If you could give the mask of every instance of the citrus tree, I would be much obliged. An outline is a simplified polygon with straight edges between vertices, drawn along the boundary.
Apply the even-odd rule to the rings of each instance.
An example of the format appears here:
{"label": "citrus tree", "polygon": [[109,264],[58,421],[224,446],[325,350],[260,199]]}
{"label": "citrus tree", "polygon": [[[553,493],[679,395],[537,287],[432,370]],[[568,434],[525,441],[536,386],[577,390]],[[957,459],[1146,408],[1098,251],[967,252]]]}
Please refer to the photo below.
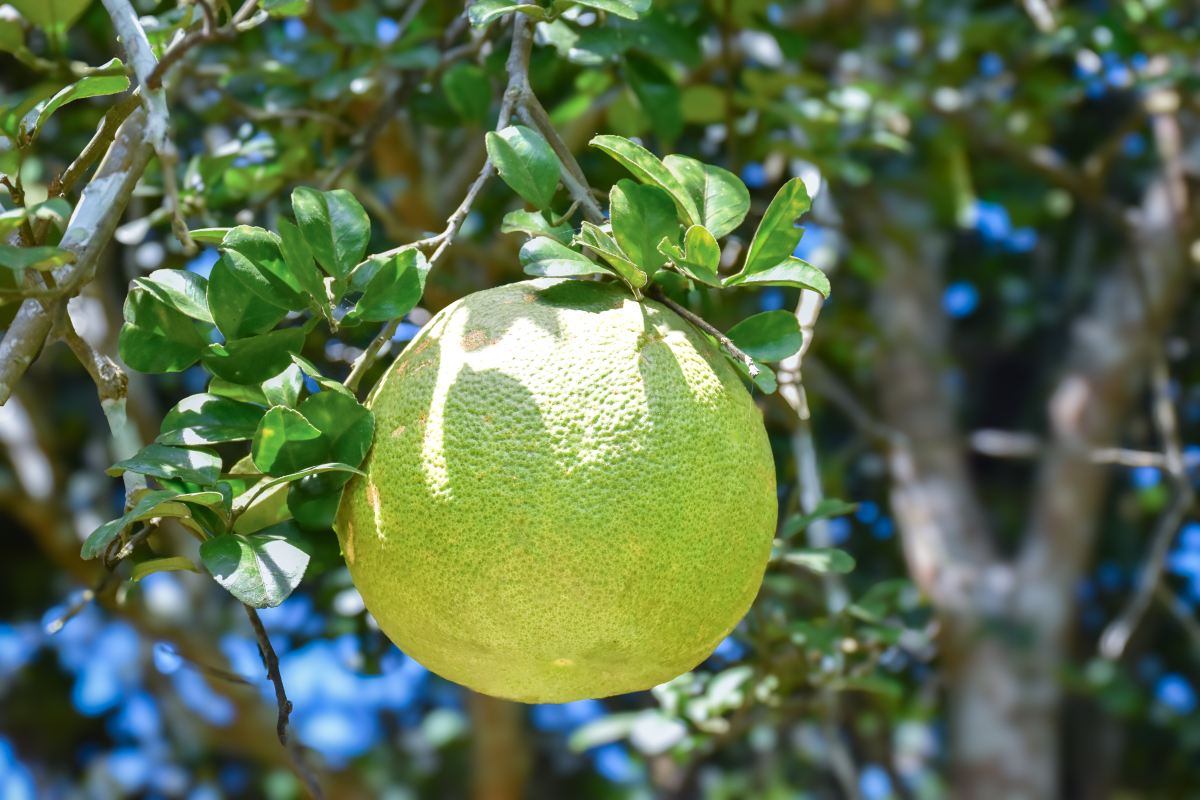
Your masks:
{"label": "citrus tree", "polygon": [[[0,219],[0,436],[8,455],[3,512],[22,536],[0,648],[0,674],[59,709],[48,721],[15,714],[13,731],[71,731],[86,757],[18,737],[0,779],[15,792],[80,780],[122,796],[412,796],[632,795],[786,797],[805,790],[854,798],[1051,796],[1187,786],[1197,733],[1188,649],[1198,536],[1177,535],[1190,512],[1193,414],[1187,283],[1192,247],[1194,9],[1146,0],[1061,10],[1053,4],[672,2],[642,0],[317,3],[301,0],[165,3],[24,1],[0,7],[0,167],[8,193]],[[373,390],[422,365],[438,312],[463,296],[533,277],[532,303],[551,285],[610,293],[645,318],[666,313],[761,411],[776,474],[761,479],[748,463],[703,468],[724,427],[680,433],[666,446],[687,475],[631,453],[621,517],[647,530],[694,504],[777,489],[768,570],[749,613],[702,664],[643,693],[524,707],[455,688],[507,686],[431,660],[398,651],[380,631],[419,613],[414,603],[375,607],[337,509],[381,512],[369,455],[404,432],[382,422]],[[1113,741],[1146,730],[1182,756],[1165,774],[1146,775],[1140,761],[1162,747]],[[525,354],[568,376],[589,366],[550,351]],[[31,665],[54,655],[70,681],[38,683]],[[1110,487],[1107,464],[1131,469],[1129,487]],[[466,326],[464,351],[490,344],[486,332]],[[481,504],[462,529],[507,512]]]}

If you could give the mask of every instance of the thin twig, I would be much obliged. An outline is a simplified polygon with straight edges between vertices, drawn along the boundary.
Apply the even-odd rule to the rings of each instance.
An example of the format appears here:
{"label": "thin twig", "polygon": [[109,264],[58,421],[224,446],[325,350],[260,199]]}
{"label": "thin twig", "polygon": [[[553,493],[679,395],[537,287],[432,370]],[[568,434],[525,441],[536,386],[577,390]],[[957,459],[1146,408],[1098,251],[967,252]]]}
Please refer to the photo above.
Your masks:
{"label": "thin twig", "polygon": [[1171,613],[1181,625],[1190,638],[1195,649],[1200,650],[1200,623],[1196,619],[1191,608],[1174,592],[1160,581],[1156,586],[1154,592],[1155,596]]}
{"label": "thin twig", "polygon": [[303,782],[313,800],[323,800],[324,796],[316,776],[311,768],[305,761],[300,747],[295,741],[287,746],[289,760],[294,770]]}
{"label": "thin twig", "polygon": [[1165,359],[1161,354],[1154,364],[1152,382],[1154,396],[1152,417],[1162,442],[1165,470],[1172,484],[1173,494],[1170,504],[1157,521],[1152,539],[1150,551],[1142,568],[1134,594],[1123,611],[1106,629],[1100,638],[1100,653],[1108,659],[1119,658],[1153,598],[1155,589],[1159,582],[1172,541],[1193,501],[1194,494],[1183,463],[1182,451],[1174,405],[1170,395],[1170,378]]}
{"label": "thin twig", "polygon": [[677,314],[704,332],[716,339],[729,355],[746,366],[752,379],[759,374],[759,370],[753,359],[736,347],[733,342],[716,328],[695,314],[666,297],[657,287],[652,285],[647,292],[648,296],[665,305]]}
{"label": "thin twig", "polygon": [[279,661],[257,612],[252,606],[242,604],[255,632],[263,662],[267,672],[267,677],[274,685],[278,707],[278,713],[276,730],[280,743],[285,746],[288,742],[287,727],[292,706],[286,695],[279,668]]}
{"label": "thin twig", "polygon": [[211,11],[206,2],[201,1],[204,13],[202,27],[187,34],[173,43],[143,82],[149,91],[156,91],[162,86],[162,79],[168,69],[176,63],[189,50],[200,44],[221,39],[231,39],[237,36],[238,26],[245,22],[256,9],[259,0],[247,0],[224,27],[213,29]]}

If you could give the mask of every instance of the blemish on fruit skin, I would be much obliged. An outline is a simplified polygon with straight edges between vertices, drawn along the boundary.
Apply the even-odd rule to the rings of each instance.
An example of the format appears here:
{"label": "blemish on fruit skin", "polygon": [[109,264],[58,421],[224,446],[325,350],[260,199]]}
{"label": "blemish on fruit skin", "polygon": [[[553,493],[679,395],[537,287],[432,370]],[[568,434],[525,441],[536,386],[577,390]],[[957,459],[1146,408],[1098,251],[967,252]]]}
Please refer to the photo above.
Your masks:
{"label": "blemish on fruit skin", "polygon": [[406,425],[400,425],[392,431],[391,436],[393,438],[398,438],[403,434],[406,429]]}
{"label": "blemish on fruit skin", "polygon": [[353,523],[348,520],[346,526],[347,532],[346,541],[344,549],[344,555],[346,560],[349,565],[355,564],[355,554],[354,541],[355,533]]}
{"label": "blemish on fruit skin", "polygon": [[572,660],[564,658],[555,659],[554,663],[556,666],[563,667],[569,667],[574,665]]}
{"label": "blemish on fruit skin", "polygon": [[535,294],[528,294],[523,296],[524,302],[530,303],[535,302],[540,298]]}

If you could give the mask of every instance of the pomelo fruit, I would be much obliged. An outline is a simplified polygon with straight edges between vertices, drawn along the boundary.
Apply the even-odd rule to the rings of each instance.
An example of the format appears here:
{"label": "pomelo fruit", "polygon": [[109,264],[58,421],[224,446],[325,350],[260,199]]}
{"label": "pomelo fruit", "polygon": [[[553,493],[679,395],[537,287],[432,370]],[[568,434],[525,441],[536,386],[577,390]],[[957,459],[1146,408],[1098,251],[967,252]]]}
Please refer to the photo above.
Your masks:
{"label": "pomelo fruit", "polygon": [[352,578],[382,631],[404,651],[434,672],[482,693],[525,702],[564,702],[647,689],[684,673],[705,659],[742,618],[758,591],[771,549],[777,517],[775,467],[760,413],[736,372],[713,343],[666,307],[650,301],[636,302],[623,287],[599,282],[534,280],[472,294],[438,313],[392,365],[367,400],[376,415],[376,439],[359,476],[347,485],[335,525]]}

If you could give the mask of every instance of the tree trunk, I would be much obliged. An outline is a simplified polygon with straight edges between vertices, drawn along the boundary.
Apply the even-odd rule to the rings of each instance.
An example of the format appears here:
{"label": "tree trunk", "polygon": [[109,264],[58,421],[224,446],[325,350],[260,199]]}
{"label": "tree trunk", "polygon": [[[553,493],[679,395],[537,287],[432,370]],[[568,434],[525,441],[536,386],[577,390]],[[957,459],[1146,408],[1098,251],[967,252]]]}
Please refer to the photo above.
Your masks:
{"label": "tree trunk", "polygon": [[472,725],[472,800],[519,800],[523,797],[530,770],[530,751],[524,728],[523,705],[473,692],[467,692]]}

